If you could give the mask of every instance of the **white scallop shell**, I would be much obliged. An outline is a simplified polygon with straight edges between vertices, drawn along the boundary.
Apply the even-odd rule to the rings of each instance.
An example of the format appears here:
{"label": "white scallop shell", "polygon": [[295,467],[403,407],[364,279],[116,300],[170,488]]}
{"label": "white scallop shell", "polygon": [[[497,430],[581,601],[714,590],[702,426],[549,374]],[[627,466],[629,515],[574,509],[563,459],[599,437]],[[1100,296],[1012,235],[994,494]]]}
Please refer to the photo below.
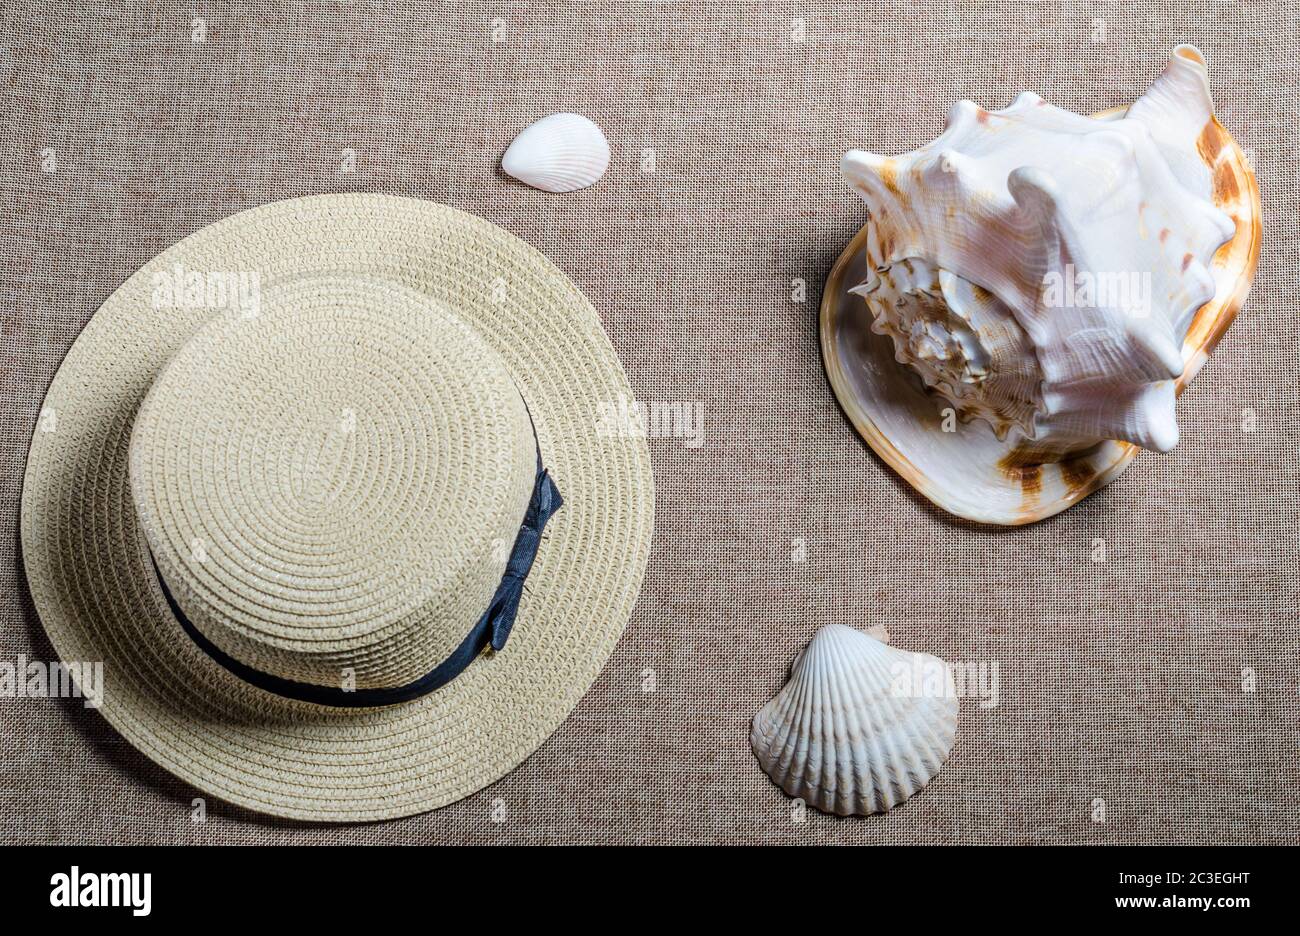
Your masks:
{"label": "white scallop shell", "polygon": [[952,749],[957,725],[958,701],[950,668],[936,657],[899,650],[853,628],[833,623],[822,627],[794,663],[788,684],[754,717],[750,743],[764,771],[787,793],[823,811],[843,815],[883,812],[895,807],[924,787],[937,773]]}
{"label": "white scallop shell", "polygon": [[520,133],[508,148],[502,159],[502,168],[507,174],[536,188],[555,193],[570,192],[593,184],[606,173],[610,157],[609,145],[601,129],[589,119],[576,113],[557,113],[536,121]]}

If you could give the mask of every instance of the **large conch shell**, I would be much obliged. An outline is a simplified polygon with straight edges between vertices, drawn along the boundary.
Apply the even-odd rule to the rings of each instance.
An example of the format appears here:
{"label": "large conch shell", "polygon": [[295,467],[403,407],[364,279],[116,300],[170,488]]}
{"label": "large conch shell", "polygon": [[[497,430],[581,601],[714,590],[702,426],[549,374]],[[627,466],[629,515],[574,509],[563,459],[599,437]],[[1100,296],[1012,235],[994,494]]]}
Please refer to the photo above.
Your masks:
{"label": "large conch shell", "polygon": [[923,495],[952,514],[983,522],[1017,525],[1054,515],[1120,475],[1140,448],[1168,452],[1179,440],[1174,398],[1200,369],[1246,297],[1257,263],[1261,228],[1258,189],[1246,157],[1216,118],[1201,53],[1180,45],[1161,76],[1133,106],[1087,118],[1061,109],[1026,91],[1005,110],[990,112],[964,100],[952,108],[943,135],[916,151],[891,159],[853,150],[842,159],[843,176],[868,204],[870,219],[833,268],[822,300],[821,339],[829,380],[851,420],[876,452]]}
{"label": "large conch shell", "polygon": [[832,624],[823,626],[792,666],[789,682],[753,719],[751,745],[763,769],[786,793],[826,812],[842,815],[875,813],[890,810],[920,790],[935,776],[953,748],[959,703],[951,670],[937,657],[903,651],[847,626]]}

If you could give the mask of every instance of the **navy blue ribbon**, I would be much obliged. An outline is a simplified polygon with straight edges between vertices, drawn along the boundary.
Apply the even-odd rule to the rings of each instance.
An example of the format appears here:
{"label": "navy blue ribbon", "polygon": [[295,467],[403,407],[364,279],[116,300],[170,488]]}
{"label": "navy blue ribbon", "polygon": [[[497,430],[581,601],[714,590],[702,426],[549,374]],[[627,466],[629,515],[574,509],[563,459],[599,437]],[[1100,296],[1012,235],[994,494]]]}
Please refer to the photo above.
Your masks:
{"label": "navy blue ribbon", "polygon": [[435,691],[463,672],[488,644],[497,652],[503,648],[514,624],[525,581],[532,567],[546,522],[563,505],[563,499],[548,473],[542,466],[539,453],[534,489],[502,578],[488,607],[465,638],[449,657],[421,678],[399,687],[346,689],[339,687],[299,682],[257,670],[229,656],[203,635],[181,610],[154,563],[159,583],[170,608],[182,628],[206,654],[242,680],[274,694],[293,699],[333,707],[377,707],[406,702]]}

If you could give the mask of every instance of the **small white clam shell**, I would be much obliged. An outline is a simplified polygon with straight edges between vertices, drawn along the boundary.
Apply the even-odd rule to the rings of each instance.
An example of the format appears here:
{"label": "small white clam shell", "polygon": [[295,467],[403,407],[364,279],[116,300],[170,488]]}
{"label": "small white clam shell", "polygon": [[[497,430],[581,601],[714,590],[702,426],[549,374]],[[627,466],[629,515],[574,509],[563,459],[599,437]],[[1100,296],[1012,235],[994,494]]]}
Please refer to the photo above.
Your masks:
{"label": "small white clam shell", "polygon": [[822,627],[795,662],[787,685],[754,717],[750,743],[764,771],[790,796],[797,797],[823,811],[843,815],[884,812],[898,805],[925,786],[937,773],[953,748],[959,703],[950,669],[936,657],[899,650],[850,627],[832,624]]}
{"label": "small white clam shell", "polygon": [[575,113],[557,113],[536,121],[520,133],[504,153],[501,165],[505,173],[535,188],[554,193],[570,192],[593,184],[605,174],[609,163],[610,151],[606,137],[598,126],[586,117]]}

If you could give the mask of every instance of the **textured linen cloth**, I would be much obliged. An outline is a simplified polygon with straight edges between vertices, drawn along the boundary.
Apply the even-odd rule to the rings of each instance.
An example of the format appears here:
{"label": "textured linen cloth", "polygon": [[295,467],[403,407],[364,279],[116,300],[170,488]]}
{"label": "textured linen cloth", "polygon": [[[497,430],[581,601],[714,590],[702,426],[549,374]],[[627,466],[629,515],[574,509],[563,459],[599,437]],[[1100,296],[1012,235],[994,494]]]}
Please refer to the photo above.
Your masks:
{"label": "textured linen cloth", "polygon": [[[21,473],[43,395],[61,359],[102,300],[149,257],[204,225],[267,201],[321,192],[374,191],[435,199],[487,217],[547,253],[592,299],[643,403],[688,405],[651,440],[658,491],[656,539],[643,594],[618,650],[583,703],[527,763],[493,786],[436,813],[356,828],[272,821],[213,801],[196,822],[195,790],[156,767],[79,701],[0,699],[0,840],[9,842],[1300,843],[1300,666],[1297,419],[1298,47],[1296,7],[1286,2],[791,3],[779,4],[446,3],[394,10],[382,3],[113,5],[6,2],[0,17],[0,283],[0,524],[0,660],[53,657],[25,589],[17,543]],[[1183,440],[1171,455],[1143,454],[1120,480],[1055,519],[1008,531],[954,521],[913,494],[861,442],[829,391],[816,341],[819,289],[833,261],[864,219],[864,207],[837,175],[844,149],[897,153],[933,139],[956,99],[1003,108],[1024,88],[1082,114],[1132,102],[1184,40],[1203,49],[1221,119],[1255,160],[1265,208],[1264,243],[1254,292],[1216,353],[1178,405]],[[953,756],[928,789],[888,816],[842,819],[799,810],[760,772],[748,745],[749,718],[782,684],[792,658],[823,622],[887,626],[896,645],[997,674],[996,706],[964,698]],[[531,120],[558,110],[579,110],[605,128],[613,152],[608,176],[595,187],[560,197],[525,188],[499,172],[503,148]]]}

